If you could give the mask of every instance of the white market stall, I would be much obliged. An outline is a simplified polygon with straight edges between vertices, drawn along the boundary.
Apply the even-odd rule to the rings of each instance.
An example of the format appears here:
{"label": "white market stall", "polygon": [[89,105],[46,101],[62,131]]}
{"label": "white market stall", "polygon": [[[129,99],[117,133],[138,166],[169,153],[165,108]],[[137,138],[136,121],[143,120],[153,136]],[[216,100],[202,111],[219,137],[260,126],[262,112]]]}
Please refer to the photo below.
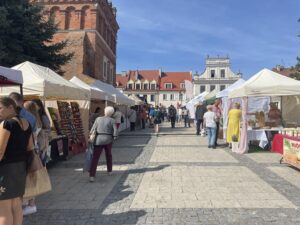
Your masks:
{"label": "white market stall", "polygon": [[199,102],[203,102],[204,101],[204,97],[210,92],[206,92],[206,91],[196,96],[187,103],[186,102],[186,107],[189,111],[190,113],[190,117],[191,119],[195,119],[195,107]]}
{"label": "white market stall", "polygon": [[19,91],[23,96],[22,84],[23,86],[23,79],[22,72],[18,70],[5,67],[0,66],[0,86],[2,87],[19,86]]}
{"label": "white market stall", "polygon": [[243,120],[240,143],[239,148],[239,153],[246,153],[248,150],[248,137],[247,133],[248,127],[247,115],[248,109],[248,97],[263,97],[270,96],[268,97],[277,96],[291,96],[300,95],[300,82],[290,78],[283,76],[268,69],[264,69],[252,76],[252,77],[239,87],[229,92],[229,98],[242,98],[242,102]]}
{"label": "white market stall", "polygon": [[[63,123],[64,120],[61,113],[59,118],[55,117],[59,122],[62,129],[67,127],[70,130],[76,130],[72,134],[72,143],[84,142],[87,138],[88,134],[88,124],[84,121],[88,121],[89,115],[89,102],[91,94],[90,91],[84,89],[68,81],[50,69],[30,62],[25,62],[13,67],[13,68],[22,71],[24,83],[23,84],[23,94],[25,99],[40,98],[44,103],[46,108],[62,109],[65,102],[72,103],[74,107],[72,107],[68,108],[69,112],[72,113],[74,108],[77,107],[74,103],[78,104],[80,112],[80,118],[74,116],[73,119],[75,129],[70,128],[70,123]],[[11,87],[6,89],[6,92],[2,93],[7,95],[11,92],[16,91],[16,88]],[[78,126],[83,127],[83,131],[79,132],[75,125],[78,120],[80,120]],[[53,114],[49,112],[51,118],[53,123]],[[68,132],[66,136],[70,137],[70,132]],[[61,132],[57,132],[58,136]],[[62,104],[58,105],[60,101]],[[55,128],[59,128],[56,125]],[[80,136],[76,136],[77,133]]]}

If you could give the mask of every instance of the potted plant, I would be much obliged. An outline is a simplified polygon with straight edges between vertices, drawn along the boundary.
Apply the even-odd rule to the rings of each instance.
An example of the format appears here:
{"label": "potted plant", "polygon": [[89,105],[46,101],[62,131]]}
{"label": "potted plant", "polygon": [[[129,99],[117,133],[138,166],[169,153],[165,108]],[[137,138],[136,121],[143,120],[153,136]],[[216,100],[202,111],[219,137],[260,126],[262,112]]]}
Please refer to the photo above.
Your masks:
{"label": "potted plant", "polygon": [[237,152],[238,150],[238,144],[239,144],[237,135],[232,135],[232,152]]}

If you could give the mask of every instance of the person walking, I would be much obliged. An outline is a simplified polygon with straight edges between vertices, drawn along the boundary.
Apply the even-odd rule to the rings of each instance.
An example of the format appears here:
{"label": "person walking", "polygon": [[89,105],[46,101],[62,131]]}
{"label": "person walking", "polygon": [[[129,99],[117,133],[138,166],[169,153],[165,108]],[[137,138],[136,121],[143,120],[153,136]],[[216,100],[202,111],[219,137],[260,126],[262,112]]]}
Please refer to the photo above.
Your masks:
{"label": "person walking", "polygon": [[90,130],[93,125],[97,117],[101,116],[100,115],[101,108],[100,107],[96,107],[95,111],[90,115],[89,122],[89,128]]}
{"label": "person walking", "polygon": [[128,113],[128,117],[130,122],[130,131],[134,131],[135,130],[135,126],[137,118],[137,114],[135,108],[133,107],[131,107]]}
{"label": "person walking", "polygon": [[118,107],[114,107],[114,112],[113,117],[115,120],[116,125],[117,129],[119,129],[121,122],[122,114],[119,109]]}
{"label": "person walking", "polygon": [[215,114],[212,110],[212,105],[208,105],[207,108],[208,111],[206,112],[205,113],[203,117],[204,121],[204,124],[207,130],[208,134],[208,148],[212,148],[215,149],[216,147],[215,143],[216,129],[216,120],[217,118]]}
{"label": "person walking", "polygon": [[140,112],[140,116],[141,120],[142,129],[145,129],[145,126],[147,118],[147,112],[145,108],[143,107],[142,107]]}
{"label": "person walking", "polygon": [[218,138],[219,129],[221,117],[222,115],[221,108],[220,110],[221,99],[216,99],[212,108],[212,111],[215,113],[216,117],[216,131],[215,142],[215,146],[218,146],[217,140]]}
{"label": "person walking", "polygon": [[0,98],[0,120],[2,121],[0,125],[0,225],[21,225],[23,220],[22,203],[22,197],[25,191],[26,169],[27,151],[32,151],[33,149],[32,129],[29,123],[26,119],[20,117],[18,113],[18,109],[15,101],[7,97]]}
{"label": "person walking", "polygon": [[199,135],[200,134],[200,130],[204,128],[203,123],[203,118],[204,114],[207,110],[205,105],[201,102],[200,101],[196,108],[195,114],[195,118],[197,123],[196,124],[196,135]]}
{"label": "person walking", "polygon": [[232,136],[236,136],[239,142],[240,136],[240,122],[242,114],[241,110],[240,109],[240,105],[239,103],[235,103],[233,107],[234,108],[230,110],[228,114],[228,124],[226,136],[227,136],[227,142],[229,145],[230,148],[231,146],[232,140]]}
{"label": "person walking", "polygon": [[184,122],[184,127],[191,127],[190,122],[190,114],[188,109],[184,106],[182,111]]}
{"label": "person walking", "polygon": [[161,124],[161,112],[158,106],[156,106],[154,111],[153,114],[154,130],[156,134],[157,136],[159,132],[159,124]]}
{"label": "person walking", "polygon": [[112,148],[113,140],[117,139],[118,135],[118,132],[115,121],[112,117],[114,112],[114,108],[110,106],[106,106],[104,110],[104,115],[103,117],[99,117],[96,119],[90,132],[90,134],[96,133],[94,144],[94,149],[93,156],[91,164],[90,173],[90,182],[94,182],[94,180],[99,159],[103,149],[105,150],[106,161],[107,167],[107,171],[109,175],[112,173]]}
{"label": "person walking", "polygon": [[168,109],[169,116],[171,124],[171,127],[174,128],[175,128],[176,115],[177,113],[176,108],[171,104]]}

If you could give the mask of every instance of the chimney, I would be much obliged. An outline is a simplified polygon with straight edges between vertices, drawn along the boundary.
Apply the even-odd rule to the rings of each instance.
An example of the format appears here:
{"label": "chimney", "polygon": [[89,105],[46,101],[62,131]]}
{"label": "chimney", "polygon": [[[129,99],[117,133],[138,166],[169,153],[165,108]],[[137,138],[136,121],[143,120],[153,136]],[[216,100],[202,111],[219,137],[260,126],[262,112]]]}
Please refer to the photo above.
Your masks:
{"label": "chimney", "polygon": [[127,76],[126,71],[122,71],[122,76],[126,76],[126,74]]}
{"label": "chimney", "polygon": [[159,76],[161,79],[162,73],[162,68],[159,68]]}
{"label": "chimney", "polygon": [[136,70],[135,73],[135,80],[138,80],[138,70]]}

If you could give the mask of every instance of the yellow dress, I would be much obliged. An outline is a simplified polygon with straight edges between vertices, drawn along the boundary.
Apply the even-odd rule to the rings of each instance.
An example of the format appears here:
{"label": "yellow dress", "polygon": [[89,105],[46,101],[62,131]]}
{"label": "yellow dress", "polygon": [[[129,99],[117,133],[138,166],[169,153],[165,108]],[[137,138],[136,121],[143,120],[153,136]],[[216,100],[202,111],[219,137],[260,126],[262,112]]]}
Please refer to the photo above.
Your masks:
{"label": "yellow dress", "polygon": [[242,114],[240,109],[232,109],[229,111],[228,118],[227,136],[227,143],[231,143],[232,141],[232,136],[235,135],[238,137],[238,142],[240,138],[240,122],[241,116]]}

